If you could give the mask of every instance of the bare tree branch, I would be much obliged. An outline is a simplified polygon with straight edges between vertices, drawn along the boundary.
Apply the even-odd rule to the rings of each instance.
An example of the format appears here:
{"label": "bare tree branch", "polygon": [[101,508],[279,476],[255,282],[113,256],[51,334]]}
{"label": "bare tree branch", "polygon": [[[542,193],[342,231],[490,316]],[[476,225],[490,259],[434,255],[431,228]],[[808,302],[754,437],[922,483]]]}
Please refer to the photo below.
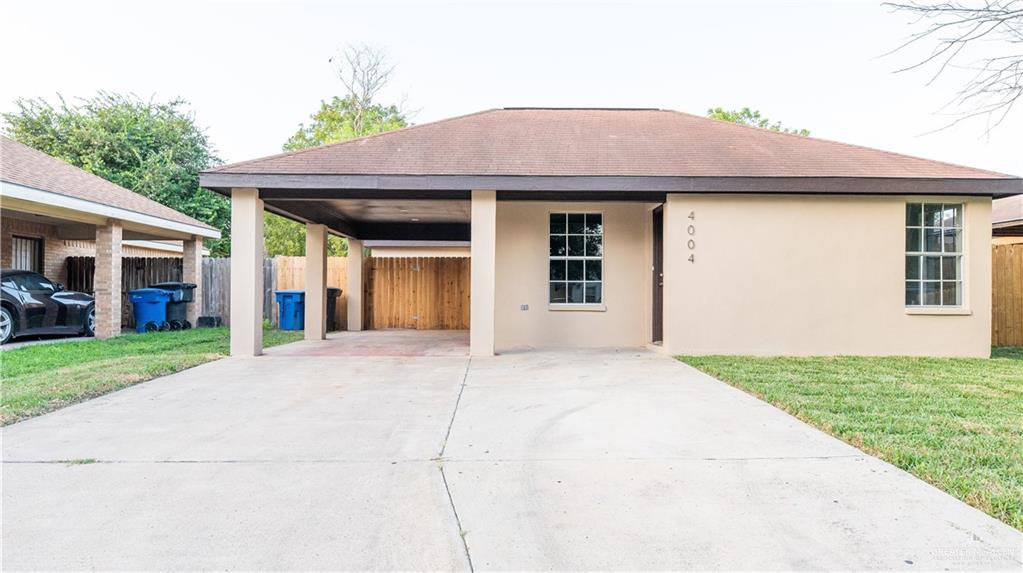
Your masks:
{"label": "bare tree branch", "polygon": [[[894,10],[918,16],[913,24],[928,23],[923,30],[911,34],[906,41],[885,55],[889,55],[928,41],[936,42],[930,54],[914,64],[898,69],[896,73],[933,66],[937,67],[926,85],[930,85],[950,69],[966,70],[976,72],[939,111],[954,110],[955,121],[935,131],[947,129],[968,119],[987,116],[986,134],[1002,123],[1014,106],[1023,96],[1023,55],[1015,48],[1023,43],[1023,0],[912,0],[908,2],[886,2],[882,5]],[[960,61],[966,58],[966,48],[974,46],[1005,50],[1006,54],[995,56],[987,55],[968,62]]]}
{"label": "bare tree branch", "polygon": [[343,53],[328,60],[335,65],[338,77],[348,92],[347,97],[351,98],[355,112],[354,125],[356,133],[364,133],[365,112],[379,92],[385,87],[395,67],[388,63],[385,52],[378,48],[363,44],[346,48]]}

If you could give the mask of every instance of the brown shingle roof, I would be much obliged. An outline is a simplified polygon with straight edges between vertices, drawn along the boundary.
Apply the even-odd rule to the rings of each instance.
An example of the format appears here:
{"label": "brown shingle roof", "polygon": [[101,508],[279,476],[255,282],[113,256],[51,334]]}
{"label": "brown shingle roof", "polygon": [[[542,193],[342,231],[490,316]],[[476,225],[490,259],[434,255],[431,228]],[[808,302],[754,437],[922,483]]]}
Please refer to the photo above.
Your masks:
{"label": "brown shingle roof", "polygon": [[222,166],[211,173],[263,174],[545,176],[780,177],[831,177],[1007,179],[1008,175],[815,138],[785,134],[668,110],[638,109],[563,109],[507,108],[476,113],[339,143]]}
{"label": "brown shingle roof", "polygon": [[995,225],[1016,222],[1023,223],[1023,195],[1017,195],[995,200],[992,205],[992,221]]}
{"label": "brown shingle roof", "polygon": [[123,209],[171,221],[213,229],[208,225],[166,206],[30,147],[0,135],[0,177],[3,181]]}

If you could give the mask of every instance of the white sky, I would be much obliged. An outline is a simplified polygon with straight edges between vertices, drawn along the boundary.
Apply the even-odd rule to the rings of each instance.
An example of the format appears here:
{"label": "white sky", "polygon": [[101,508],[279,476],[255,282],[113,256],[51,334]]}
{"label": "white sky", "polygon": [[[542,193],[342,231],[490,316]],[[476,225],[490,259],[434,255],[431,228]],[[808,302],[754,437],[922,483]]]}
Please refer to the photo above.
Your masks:
{"label": "white sky", "polygon": [[981,120],[935,134],[923,135],[949,123],[936,113],[958,86],[952,77],[926,88],[927,73],[891,73],[914,60],[911,52],[878,58],[910,34],[909,16],[890,13],[877,2],[575,2],[553,5],[538,3],[255,1],[92,1],[2,0],[0,43],[0,111],[10,111],[16,97],[86,96],[102,90],[187,99],[224,160],[237,161],[279,152],[282,144],[323,100],[342,91],[328,59],[346,44],[367,42],[385,49],[398,68],[381,102],[390,103],[406,95],[419,123],[502,106],[661,107],[702,114],[710,107],[751,107],[789,126],[809,128],[816,136],[1023,175],[1023,107],[986,138]]}

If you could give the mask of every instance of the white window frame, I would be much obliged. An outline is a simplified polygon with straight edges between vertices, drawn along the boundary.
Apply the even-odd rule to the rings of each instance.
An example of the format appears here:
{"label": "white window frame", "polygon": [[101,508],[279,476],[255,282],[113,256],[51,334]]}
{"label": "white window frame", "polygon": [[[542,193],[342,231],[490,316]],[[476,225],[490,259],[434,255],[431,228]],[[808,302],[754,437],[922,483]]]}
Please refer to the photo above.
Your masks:
{"label": "white window frame", "polygon": [[[547,240],[545,244],[546,253],[545,278],[546,299],[548,306],[548,310],[555,311],[570,310],[589,311],[606,311],[607,281],[606,277],[607,233],[607,226],[606,215],[603,211],[591,209],[581,210],[563,210],[553,209],[548,211],[545,221],[547,232]],[[601,215],[601,256],[551,256],[550,251],[550,239],[552,235],[550,231],[550,221],[551,215],[566,215],[566,224],[568,215]],[[601,260],[601,281],[584,280],[580,281],[563,281],[552,281],[550,277],[550,264],[551,260]],[[552,282],[583,282],[584,300],[585,298],[585,284],[599,282],[601,286],[601,302],[556,302],[551,302],[550,289]]]}
{"label": "white window frame", "polygon": [[[948,202],[940,200],[918,200],[906,202],[903,214],[907,213],[910,205],[918,205],[920,209],[920,225],[911,225],[904,221],[903,230],[904,244],[904,259],[903,302],[907,314],[969,314],[966,303],[967,297],[966,224],[966,212],[967,206],[965,202]],[[927,206],[939,205],[942,212],[948,207],[958,208],[958,225],[947,227],[943,218],[942,222],[941,251],[927,251],[926,246],[926,229],[936,227],[928,226],[924,216]],[[925,268],[924,257],[939,257],[939,265],[943,266],[941,259],[945,257],[956,257],[957,275],[954,280],[941,278],[937,281],[929,281],[924,279]],[[946,304],[942,299],[939,304],[924,304],[922,285],[927,282],[938,282],[939,293],[943,299],[944,293],[943,284],[953,282],[957,284],[958,301],[953,304]],[[920,285],[920,304],[914,305],[908,304],[905,299],[905,287],[910,282]],[[959,233],[958,251],[946,252],[944,237],[946,229]],[[906,238],[910,229],[918,229],[920,233],[919,250],[912,250],[905,246]],[[905,266],[907,257],[918,257],[918,278],[910,279]],[[943,273],[943,267],[938,273]]]}

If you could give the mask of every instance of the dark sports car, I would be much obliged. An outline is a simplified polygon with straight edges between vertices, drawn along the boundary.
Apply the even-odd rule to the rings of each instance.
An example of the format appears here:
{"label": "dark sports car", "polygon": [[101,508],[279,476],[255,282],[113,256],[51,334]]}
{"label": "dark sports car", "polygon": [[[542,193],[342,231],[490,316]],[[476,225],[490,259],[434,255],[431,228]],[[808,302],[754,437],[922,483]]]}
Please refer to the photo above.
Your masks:
{"label": "dark sports car", "polygon": [[62,284],[52,282],[41,275],[30,271],[3,269],[0,273],[0,343],[5,343],[15,336],[36,335],[95,335],[95,315],[94,298],[87,294],[65,290]]}

